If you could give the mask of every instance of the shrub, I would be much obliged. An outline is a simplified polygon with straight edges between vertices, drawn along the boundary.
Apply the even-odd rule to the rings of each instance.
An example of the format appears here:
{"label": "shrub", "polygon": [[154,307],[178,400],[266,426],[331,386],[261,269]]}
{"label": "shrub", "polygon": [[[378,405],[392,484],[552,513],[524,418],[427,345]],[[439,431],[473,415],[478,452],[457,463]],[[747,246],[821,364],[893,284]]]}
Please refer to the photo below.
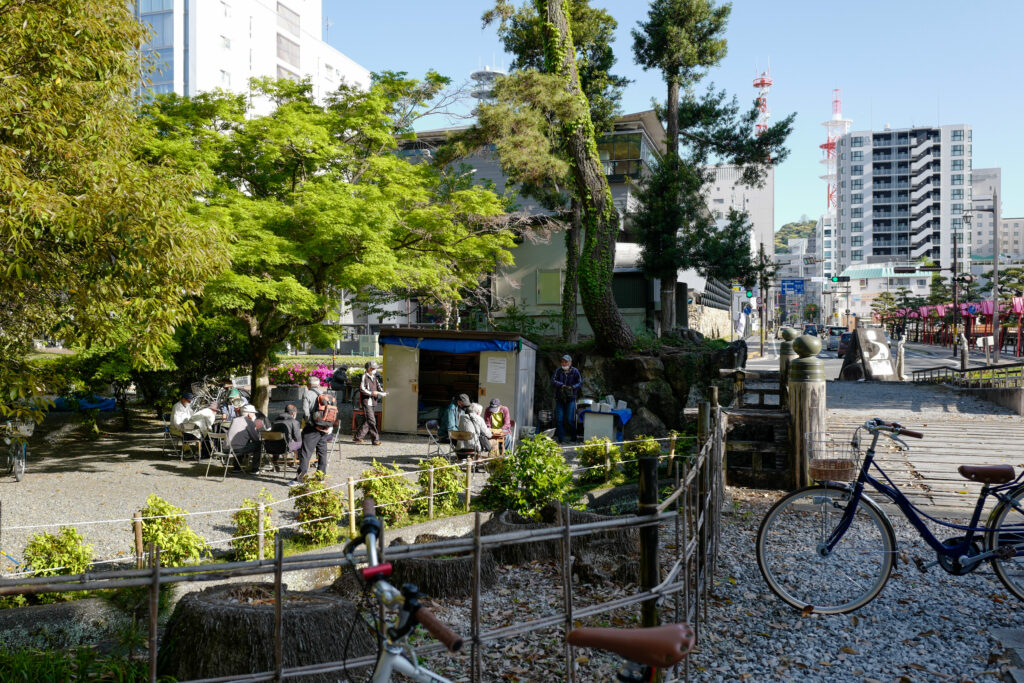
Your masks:
{"label": "shrub", "polygon": [[630,478],[639,478],[639,463],[637,459],[643,457],[659,457],[661,454],[661,448],[660,443],[653,438],[645,435],[637,435],[634,441],[626,444],[622,447],[622,460],[631,462],[623,462],[623,472]]}
{"label": "shrub", "polygon": [[[32,568],[33,576],[40,577],[85,573],[92,559],[92,546],[84,544],[82,536],[72,527],[61,527],[57,534],[41,533],[31,536],[23,552],[25,564]],[[78,596],[74,591],[65,593],[42,593],[37,596],[40,603],[49,603],[70,600]]]}
{"label": "shrub", "polygon": [[372,496],[378,507],[378,516],[390,525],[395,525],[407,519],[411,506],[411,499],[416,496],[417,490],[414,484],[402,475],[403,471],[396,465],[389,466],[374,460],[371,468],[361,473],[362,481],[357,486],[362,492],[364,497]]}
{"label": "shrub", "polygon": [[318,471],[301,485],[289,490],[290,497],[295,497],[294,505],[297,513],[297,521],[303,523],[299,528],[302,534],[314,545],[328,545],[338,543],[338,521],[344,515],[344,505],[341,495],[334,489],[327,489],[323,483],[324,475]]}
{"label": "shrub", "polygon": [[[457,467],[453,467],[443,456],[419,461],[420,474],[416,483],[422,488],[418,495],[425,498],[429,493],[429,471],[431,467],[435,467],[434,478],[434,514],[449,515],[459,510],[460,496],[465,490],[465,481],[461,470]],[[413,510],[424,515],[428,510],[428,499],[414,501]]]}
{"label": "shrub", "polygon": [[274,539],[277,532],[272,525],[272,509],[269,504],[275,502],[273,497],[263,487],[255,499],[246,498],[242,502],[242,509],[234,513],[232,518],[236,525],[236,529],[232,543],[235,550],[235,557],[237,561],[258,560],[259,550],[259,540],[257,536],[259,525],[258,502],[262,500],[265,505],[264,518],[264,526],[265,548],[273,548]]}
{"label": "shrub", "polygon": [[152,493],[146,500],[146,507],[141,511],[143,517],[156,517],[156,519],[143,519],[142,531],[144,547],[148,550],[150,542],[160,549],[160,562],[162,566],[178,566],[199,561],[204,555],[208,555],[210,551],[205,539],[194,532],[188,525],[184,516],[171,516],[187,514],[185,510],[173,505]]}
{"label": "shrub", "polygon": [[[616,469],[616,465],[621,461],[620,448],[616,445],[610,445],[609,439],[596,437],[584,442],[583,446],[577,447],[576,452],[580,466],[594,468],[585,470],[580,473],[580,480],[584,482],[597,482],[606,481]],[[607,457],[611,469],[607,473],[604,467],[606,454],[606,445],[608,446]]]}
{"label": "shrub", "polygon": [[536,516],[538,510],[551,500],[566,502],[572,486],[571,468],[565,461],[562,449],[550,438],[542,434],[521,441],[515,450],[500,462],[481,494],[484,503],[492,507],[509,509],[525,516]]}

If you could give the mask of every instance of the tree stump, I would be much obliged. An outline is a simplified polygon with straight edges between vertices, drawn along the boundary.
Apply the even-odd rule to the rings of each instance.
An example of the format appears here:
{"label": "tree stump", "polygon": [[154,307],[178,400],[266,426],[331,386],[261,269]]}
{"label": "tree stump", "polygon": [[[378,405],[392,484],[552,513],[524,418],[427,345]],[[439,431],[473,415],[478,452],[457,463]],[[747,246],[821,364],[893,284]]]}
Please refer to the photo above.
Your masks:
{"label": "tree stump", "polygon": [[[184,596],[177,605],[169,621],[159,649],[158,674],[181,680],[231,676],[274,670],[274,609],[272,584],[248,583],[217,586]],[[358,617],[355,604],[330,593],[284,591],[282,609],[284,666],[293,667],[339,660],[375,653],[376,641]],[[307,683],[336,681],[344,677],[341,672],[287,679]]]}

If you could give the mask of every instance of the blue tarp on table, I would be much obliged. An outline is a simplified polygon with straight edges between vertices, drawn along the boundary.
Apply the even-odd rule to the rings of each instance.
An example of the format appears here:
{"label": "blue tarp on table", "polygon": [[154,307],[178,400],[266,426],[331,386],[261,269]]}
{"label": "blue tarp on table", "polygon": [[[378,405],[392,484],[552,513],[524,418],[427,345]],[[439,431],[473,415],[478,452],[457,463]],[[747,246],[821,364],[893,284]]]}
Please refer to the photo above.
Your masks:
{"label": "blue tarp on table", "polygon": [[379,345],[395,345],[416,348],[423,350],[462,354],[489,351],[518,351],[520,347],[519,341],[488,339],[456,339],[434,338],[420,338],[401,336],[386,336],[382,335],[379,339]]}
{"label": "blue tarp on table", "polygon": [[83,411],[94,409],[104,412],[114,411],[116,408],[116,399],[101,397],[94,394],[87,397],[76,399],[61,397],[55,398],[52,410],[57,411],[69,411],[76,410]]}

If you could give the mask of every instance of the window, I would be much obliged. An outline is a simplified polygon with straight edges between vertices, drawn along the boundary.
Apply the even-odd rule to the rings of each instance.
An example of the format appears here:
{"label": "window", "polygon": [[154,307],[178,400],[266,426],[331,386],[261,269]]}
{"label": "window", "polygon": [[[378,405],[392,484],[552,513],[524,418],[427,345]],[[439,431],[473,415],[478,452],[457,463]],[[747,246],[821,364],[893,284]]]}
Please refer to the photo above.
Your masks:
{"label": "window", "polygon": [[846,153],[844,152],[840,154],[840,158],[841,160],[845,160],[846,158]]}
{"label": "window", "polygon": [[963,141],[964,137],[964,129],[959,129],[957,130],[953,130],[951,136],[951,141]]}
{"label": "window", "polygon": [[824,236],[828,237],[831,236],[831,229],[824,229]]}
{"label": "window", "polygon": [[168,11],[173,10],[173,0],[141,0],[139,4],[141,13]]}
{"label": "window", "polygon": [[562,291],[561,270],[537,270],[537,304],[560,304]]}
{"label": "window", "polygon": [[958,218],[951,219],[951,229],[956,230],[960,230],[962,227],[962,219]]}
{"label": "window", "polygon": [[851,208],[851,218],[859,218],[863,217],[863,209],[859,207]]}
{"label": "window", "polygon": [[851,190],[859,190],[863,189],[863,179],[853,179],[851,182]]}
{"label": "window", "polygon": [[863,236],[853,236],[850,243],[852,247],[858,247],[863,246]]}
{"label": "window", "polygon": [[277,77],[290,79],[294,81],[300,81],[300,76],[296,73],[291,71],[279,65],[277,68]]}
{"label": "window", "polygon": [[955,200],[961,200],[964,198],[964,194],[963,189],[953,189],[951,193],[950,199]]}
{"label": "window", "polygon": [[859,286],[862,288],[867,288],[868,284],[868,280],[866,279],[860,279],[859,282]]}
{"label": "window", "polygon": [[825,248],[829,248],[830,249],[832,245],[832,243],[831,239],[826,239],[825,238],[824,243]]}
{"label": "window", "polygon": [[862,250],[852,250],[851,255],[851,259],[855,261],[862,260],[863,256]]}
{"label": "window", "polygon": [[863,151],[855,151],[851,153],[851,161],[863,161],[864,158]]}
{"label": "window", "polygon": [[231,42],[230,38],[222,35],[221,37],[221,44],[223,49],[231,49]]}
{"label": "window", "polygon": [[855,233],[859,233],[863,231],[863,227],[862,222],[858,221],[853,221],[851,224],[851,232]]}
{"label": "window", "polygon": [[927,280],[923,279],[919,279],[916,281],[918,287],[926,287],[927,285]]}
{"label": "window", "polygon": [[864,138],[859,136],[851,138],[851,147],[859,147],[864,145]]}
{"label": "window", "polygon": [[226,88],[230,88],[231,84],[231,78],[230,73],[224,70],[220,70],[220,84]]}
{"label": "window", "polygon": [[296,12],[279,2],[277,4],[278,26],[288,31],[294,35],[298,36],[300,32],[300,15]]}
{"label": "window", "polygon": [[151,34],[147,43],[144,44],[144,49],[159,49],[172,47],[173,43],[173,12],[167,12],[165,13],[151,14],[142,18],[142,24],[148,24],[151,28]]}
{"label": "window", "polygon": [[960,144],[961,145],[951,145],[951,156],[962,156],[964,152],[964,145]]}
{"label": "window", "polygon": [[951,185],[964,185],[964,178],[963,174],[955,174],[951,176]]}
{"label": "window", "polygon": [[960,171],[964,170],[964,162],[961,158],[957,160],[952,160],[951,166],[951,170],[956,171]]}
{"label": "window", "polygon": [[852,196],[852,203],[863,203],[863,195],[858,193],[854,193]]}
{"label": "window", "polygon": [[293,66],[300,67],[299,54],[299,45],[295,42],[287,38],[281,34],[277,34],[277,54],[278,58]]}
{"label": "window", "polygon": [[863,174],[863,165],[851,165],[851,175],[858,176]]}
{"label": "window", "polygon": [[959,215],[963,213],[963,203],[953,203],[951,206],[951,213],[954,215]]}

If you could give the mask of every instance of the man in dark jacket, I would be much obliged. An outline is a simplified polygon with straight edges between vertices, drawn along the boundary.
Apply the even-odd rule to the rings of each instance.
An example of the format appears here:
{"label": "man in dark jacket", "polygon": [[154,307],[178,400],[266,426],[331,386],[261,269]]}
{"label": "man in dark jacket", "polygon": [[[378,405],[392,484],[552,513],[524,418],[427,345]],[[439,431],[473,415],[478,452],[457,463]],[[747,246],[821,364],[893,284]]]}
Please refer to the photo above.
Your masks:
{"label": "man in dark jacket", "polygon": [[370,361],[365,364],[365,370],[359,388],[360,407],[363,412],[363,421],[354,436],[353,441],[357,443],[363,443],[366,437],[370,437],[373,445],[377,446],[381,444],[379,430],[376,422],[375,409],[378,400],[386,395],[379,381],[376,373],[378,366],[377,361]]}
{"label": "man in dark jacket", "polygon": [[303,396],[302,402],[305,424],[301,433],[302,450],[298,469],[295,479],[288,482],[287,486],[291,487],[300,485],[307,474],[313,453],[317,454],[317,470],[326,475],[327,467],[327,454],[328,446],[327,439],[331,432],[318,429],[314,421],[317,411],[318,396],[324,392],[318,377],[310,376],[307,380],[307,390]]}
{"label": "man in dark jacket", "polygon": [[[254,473],[258,472],[261,462],[261,439],[256,422],[256,408],[250,404],[245,404],[241,410],[241,415],[233,419],[229,427],[227,438],[239,463],[243,460],[245,455],[249,455],[251,460],[249,471]],[[236,470],[240,466],[236,464]]]}
{"label": "man in dark jacket", "polygon": [[562,443],[568,435],[569,441],[576,442],[576,400],[578,392],[582,385],[582,377],[580,371],[572,365],[572,357],[567,354],[562,357],[560,366],[555,372],[552,379],[555,392],[555,423],[557,440]]}
{"label": "man in dark jacket", "polygon": [[295,404],[288,404],[284,412],[280,413],[273,423],[272,431],[283,433],[284,437],[281,441],[267,441],[265,445],[266,452],[272,455],[275,471],[279,470],[279,456],[292,453],[302,448],[301,426],[298,417],[298,410]]}

